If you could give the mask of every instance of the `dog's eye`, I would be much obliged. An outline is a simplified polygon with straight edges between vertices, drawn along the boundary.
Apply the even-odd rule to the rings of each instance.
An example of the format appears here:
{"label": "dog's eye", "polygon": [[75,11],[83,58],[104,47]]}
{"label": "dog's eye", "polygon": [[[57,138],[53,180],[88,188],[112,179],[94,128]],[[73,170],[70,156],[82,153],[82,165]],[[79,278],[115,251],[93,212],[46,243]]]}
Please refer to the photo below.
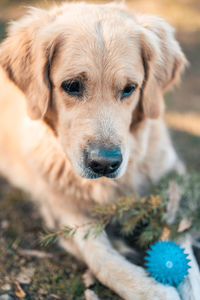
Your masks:
{"label": "dog's eye", "polygon": [[137,84],[129,84],[125,86],[125,87],[121,92],[121,99],[123,99],[129,97],[135,90],[137,86],[135,85]]}
{"label": "dog's eye", "polygon": [[64,81],[61,86],[64,91],[70,95],[75,96],[80,96],[78,97],[82,96],[83,92],[84,89],[83,84],[80,80],[71,80],[69,81]]}

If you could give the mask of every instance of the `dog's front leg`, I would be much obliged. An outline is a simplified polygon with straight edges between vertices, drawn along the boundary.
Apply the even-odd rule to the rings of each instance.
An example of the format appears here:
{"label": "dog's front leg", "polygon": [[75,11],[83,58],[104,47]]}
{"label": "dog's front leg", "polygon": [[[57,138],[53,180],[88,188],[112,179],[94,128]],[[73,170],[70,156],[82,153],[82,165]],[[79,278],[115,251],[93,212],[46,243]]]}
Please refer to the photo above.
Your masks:
{"label": "dog's front leg", "polygon": [[78,230],[74,237],[74,241],[84,260],[90,269],[100,282],[107,286],[114,291],[124,299],[131,300],[180,300],[177,291],[171,287],[167,287],[156,282],[153,278],[149,278],[143,269],[130,263],[112,247],[105,232],[101,234],[96,238],[90,236],[84,240],[85,228]]}
{"label": "dog's front leg", "polygon": [[185,253],[187,253],[189,257],[190,261],[190,264],[191,268],[189,269],[189,273],[187,277],[183,283],[182,282],[178,288],[178,289],[182,299],[185,300],[199,300],[200,298],[200,274],[199,267],[193,252],[192,245],[192,239],[189,234],[187,236],[179,241],[179,242],[184,249],[185,249]]}
{"label": "dog's front leg", "polygon": [[[54,224],[53,220],[57,220],[59,227],[66,226],[77,226],[78,230],[74,235],[68,238],[61,237],[60,242],[63,248],[77,257],[85,261],[89,268],[99,281],[114,291],[124,299],[129,300],[181,300],[177,292],[174,288],[161,285],[152,278],[148,277],[144,269],[128,262],[120,253],[113,248],[105,232],[101,232],[96,238],[89,234],[87,240],[84,236],[88,229],[86,225],[92,221],[82,214],[78,213],[77,210],[70,209],[68,204],[67,209],[63,209],[63,206],[59,206],[55,207],[55,198],[50,194],[47,198],[49,202],[45,202],[45,210],[41,210],[42,213],[47,225],[51,228],[53,228]],[[58,198],[57,199],[57,203],[59,203]],[[52,207],[53,202],[54,206]]]}

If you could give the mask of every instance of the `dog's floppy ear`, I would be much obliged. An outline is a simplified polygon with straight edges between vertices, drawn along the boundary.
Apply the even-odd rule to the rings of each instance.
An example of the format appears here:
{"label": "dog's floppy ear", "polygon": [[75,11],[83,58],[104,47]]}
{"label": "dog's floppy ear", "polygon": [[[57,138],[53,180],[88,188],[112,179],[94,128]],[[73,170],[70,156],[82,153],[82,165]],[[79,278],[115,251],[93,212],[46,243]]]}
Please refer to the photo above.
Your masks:
{"label": "dog's floppy ear", "polygon": [[141,52],[145,73],[142,91],[141,92],[143,111],[146,117],[153,118],[159,117],[162,113],[164,105],[163,102],[163,92],[178,82],[181,74],[187,62],[187,61],[179,45],[174,36],[173,28],[162,19],[158,17],[154,16],[139,15],[137,18],[138,23],[142,25],[141,42]]}
{"label": "dog's floppy ear", "polygon": [[50,20],[50,16],[43,10],[33,8],[29,15],[23,19],[10,25],[8,33],[8,36],[0,46],[0,64],[7,73],[10,79],[25,93],[27,100],[27,107],[29,116],[33,119],[39,119],[43,117],[47,109],[51,93],[50,89],[49,70],[50,61],[53,54],[53,42],[50,43],[43,30]]}

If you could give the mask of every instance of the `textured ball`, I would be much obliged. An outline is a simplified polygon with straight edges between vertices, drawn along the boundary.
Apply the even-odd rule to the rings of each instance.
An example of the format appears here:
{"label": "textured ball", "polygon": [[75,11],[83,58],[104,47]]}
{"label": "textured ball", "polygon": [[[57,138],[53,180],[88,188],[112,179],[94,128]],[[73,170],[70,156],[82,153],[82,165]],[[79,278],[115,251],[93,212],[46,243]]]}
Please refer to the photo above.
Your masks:
{"label": "textured ball", "polygon": [[155,278],[158,282],[176,287],[183,281],[185,277],[188,273],[189,265],[188,266],[189,259],[187,259],[188,254],[184,254],[184,249],[180,248],[180,246],[174,242],[170,241],[158,241],[153,245],[149,248],[151,249],[147,251],[147,255],[145,258],[145,264],[150,275]]}

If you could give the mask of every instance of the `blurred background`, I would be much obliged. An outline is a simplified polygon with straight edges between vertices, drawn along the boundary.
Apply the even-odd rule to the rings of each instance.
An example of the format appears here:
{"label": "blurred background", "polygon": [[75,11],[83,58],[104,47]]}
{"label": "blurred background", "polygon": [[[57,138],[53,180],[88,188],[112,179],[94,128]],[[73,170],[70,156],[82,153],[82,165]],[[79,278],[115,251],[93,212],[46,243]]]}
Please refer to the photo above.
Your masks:
{"label": "blurred background", "polygon": [[[35,208],[33,208],[28,200],[21,192],[11,189],[9,185],[0,179],[0,300],[25,299],[54,299],[73,300],[84,299],[83,292],[84,287],[81,277],[84,267],[73,259],[55,247],[48,252],[40,247],[38,240],[38,236],[42,230],[42,223]],[[189,169],[200,171],[200,0],[127,0],[126,2],[131,11],[160,15],[176,28],[176,36],[190,64],[183,77],[181,85],[173,91],[166,95],[166,118],[175,147],[186,164]],[[26,6],[48,7],[54,3],[59,3],[62,1],[41,0],[0,0],[0,41],[6,36],[6,24],[11,20],[15,20],[24,14],[26,10]],[[97,282],[94,287],[102,299],[120,299]],[[23,254],[21,249],[33,249],[37,252],[24,252]],[[89,2],[98,3],[103,3],[107,1],[94,1]]]}

